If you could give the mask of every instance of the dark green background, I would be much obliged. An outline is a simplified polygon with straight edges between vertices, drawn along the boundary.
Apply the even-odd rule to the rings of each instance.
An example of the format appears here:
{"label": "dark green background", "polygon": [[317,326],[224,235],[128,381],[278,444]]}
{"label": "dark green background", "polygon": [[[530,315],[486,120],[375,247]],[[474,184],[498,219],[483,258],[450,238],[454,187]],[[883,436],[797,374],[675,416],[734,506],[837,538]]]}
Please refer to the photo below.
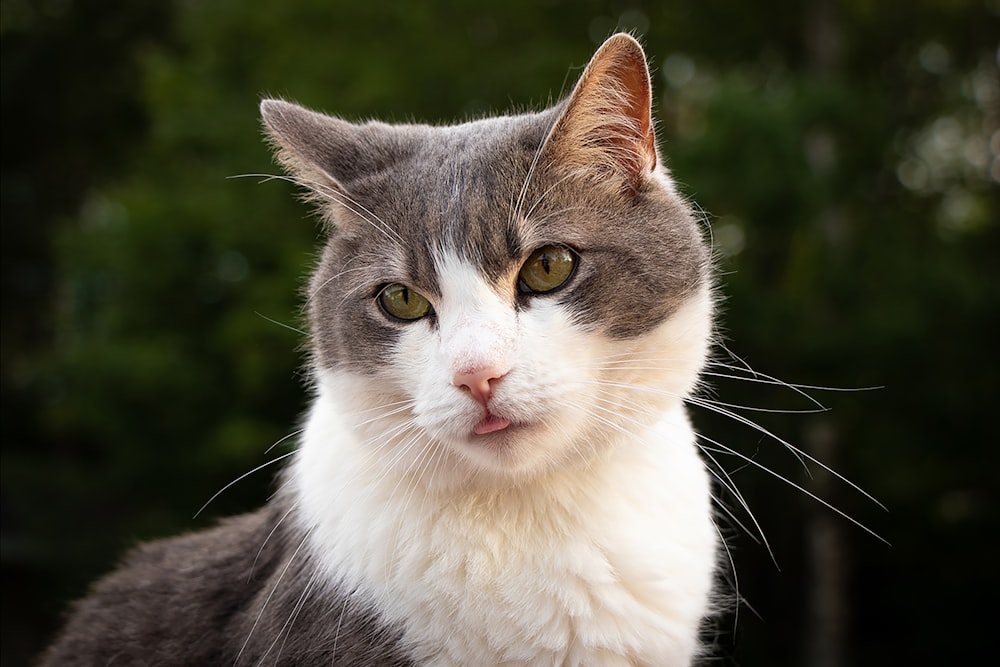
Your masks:
{"label": "dark green background", "polygon": [[[1000,97],[998,0],[780,0],[756,4],[707,0],[591,2],[533,1],[417,3],[343,0],[118,2],[106,0],[3,0],[2,7],[2,563],[2,661],[24,665],[55,630],[61,610],[134,541],[205,526],[216,517],[258,506],[273,489],[271,468],[240,481],[192,518],[205,501],[234,478],[290,450],[270,445],[294,429],[304,406],[297,293],[312,261],[318,227],[286,183],[231,175],[277,172],[260,137],[256,106],[262,95],[278,95],[348,117],[445,122],[513,108],[539,107],[565,93],[599,42],[618,26],[640,34],[652,60],[661,145],[681,188],[705,209],[720,257],[726,360],[790,382],[874,391],[809,391],[831,410],[823,413],[744,413],[791,443],[811,451],[882,502],[888,512],[811,464],[812,477],[781,444],[734,420],[700,409],[693,414],[703,433],[739,453],[715,456],[737,484],[771,546],[755,544],[753,522],[731,494],[720,494],[747,531],[724,519],[742,603],[717,629],[719,665],[798,665],[979,664],[996,625],[998,445],[996,424],[1000,225]],[[720,402],[792,411],[811,407],[792,390],[710,376]],[[889,541],[889,546],[758,467],[758,463],[807,488]]]}

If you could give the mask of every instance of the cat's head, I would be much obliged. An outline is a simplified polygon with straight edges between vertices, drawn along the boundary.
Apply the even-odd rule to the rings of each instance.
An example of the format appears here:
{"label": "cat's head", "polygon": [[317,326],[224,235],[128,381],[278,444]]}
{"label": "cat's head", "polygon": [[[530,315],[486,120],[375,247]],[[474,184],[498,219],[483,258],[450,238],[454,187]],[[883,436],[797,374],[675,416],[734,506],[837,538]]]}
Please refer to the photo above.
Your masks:
{"label": "cat's head", "polygon": [[642,48],[633,38],[622,34],[610,38],[594,56],[569,98],[547,111],[480,120],[452,126],[355,124],[274,99],[263,102],[262,115],[281,162],[319,205],[327,221],[328,239],[308,291],[308,309],[317,379],[341,410],[349,410],[360,437],[384,463],[448,481],[520,479],[604,454],[691,393],[707,352],[711,323],[709,256],[694,214],[677,193],[657,153],[651,110],[650,78]]}

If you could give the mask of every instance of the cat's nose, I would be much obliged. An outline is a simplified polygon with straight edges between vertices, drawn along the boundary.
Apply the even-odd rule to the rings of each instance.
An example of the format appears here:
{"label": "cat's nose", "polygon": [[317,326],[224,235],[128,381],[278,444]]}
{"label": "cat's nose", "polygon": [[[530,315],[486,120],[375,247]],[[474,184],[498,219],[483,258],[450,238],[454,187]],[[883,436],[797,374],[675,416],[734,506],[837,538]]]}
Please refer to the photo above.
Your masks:
{"label": "cat's nose", "polygon": [[492,382],[501,378],[507,374],[507,370],[494,365],[486,365],[469,370],[457,371],[453,377],[453,384],[458,387],[464,387],[469,390],[472,396],[485,406],[492,396]]}

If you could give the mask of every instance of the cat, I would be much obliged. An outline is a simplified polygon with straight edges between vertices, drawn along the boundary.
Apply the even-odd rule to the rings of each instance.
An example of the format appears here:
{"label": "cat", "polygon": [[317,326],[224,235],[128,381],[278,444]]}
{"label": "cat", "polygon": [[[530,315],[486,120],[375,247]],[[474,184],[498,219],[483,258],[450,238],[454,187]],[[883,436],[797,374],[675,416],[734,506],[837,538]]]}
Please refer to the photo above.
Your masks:
{"label": "cat", "polygon": [[600,46],[568,97],[546,110],[476,120],[450,126],[355,124],[276,99],[261,102],[263,124],[280,162],[324,214],[327,241],[308,287],[309,359],[314,397],[293,461],[281,476],[280,489],[264,508],[201,532],[141,545],[75,606],[64,629],[42,658],[43,665],[487,665],[684,666],[704,656],[698,632],[713,613],[720,544],[711,506],[711,485],[683,404],[695,391],[714,338],[712,258],[698,217],[677,190],[656,146],[648,62],[637,40],[617,33]]}

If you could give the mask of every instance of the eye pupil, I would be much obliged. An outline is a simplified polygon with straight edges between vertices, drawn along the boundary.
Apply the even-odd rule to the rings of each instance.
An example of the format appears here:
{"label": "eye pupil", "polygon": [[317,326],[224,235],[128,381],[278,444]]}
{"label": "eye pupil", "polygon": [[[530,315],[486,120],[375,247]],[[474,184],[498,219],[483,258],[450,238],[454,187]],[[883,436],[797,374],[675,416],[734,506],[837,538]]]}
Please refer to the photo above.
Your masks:
{"label": "eye pupil", "polygon": [[548,245],[535,250],[522,265],[518,278],[518,288],[522,293],[537,294],[543,294],[555,291],[565,285],[574,274],[576,265],[577,257],[575,253],[567,247],[558,245]]}
{"label": "eye pupil", "polygon": [[394,283],[385,286],[379,293],[377,299],[383,312],[393,319],[405,321],[412,321],[420,319],[428,315],[431,311],[431,306],[428,300],[420,294],[399,283]]}

